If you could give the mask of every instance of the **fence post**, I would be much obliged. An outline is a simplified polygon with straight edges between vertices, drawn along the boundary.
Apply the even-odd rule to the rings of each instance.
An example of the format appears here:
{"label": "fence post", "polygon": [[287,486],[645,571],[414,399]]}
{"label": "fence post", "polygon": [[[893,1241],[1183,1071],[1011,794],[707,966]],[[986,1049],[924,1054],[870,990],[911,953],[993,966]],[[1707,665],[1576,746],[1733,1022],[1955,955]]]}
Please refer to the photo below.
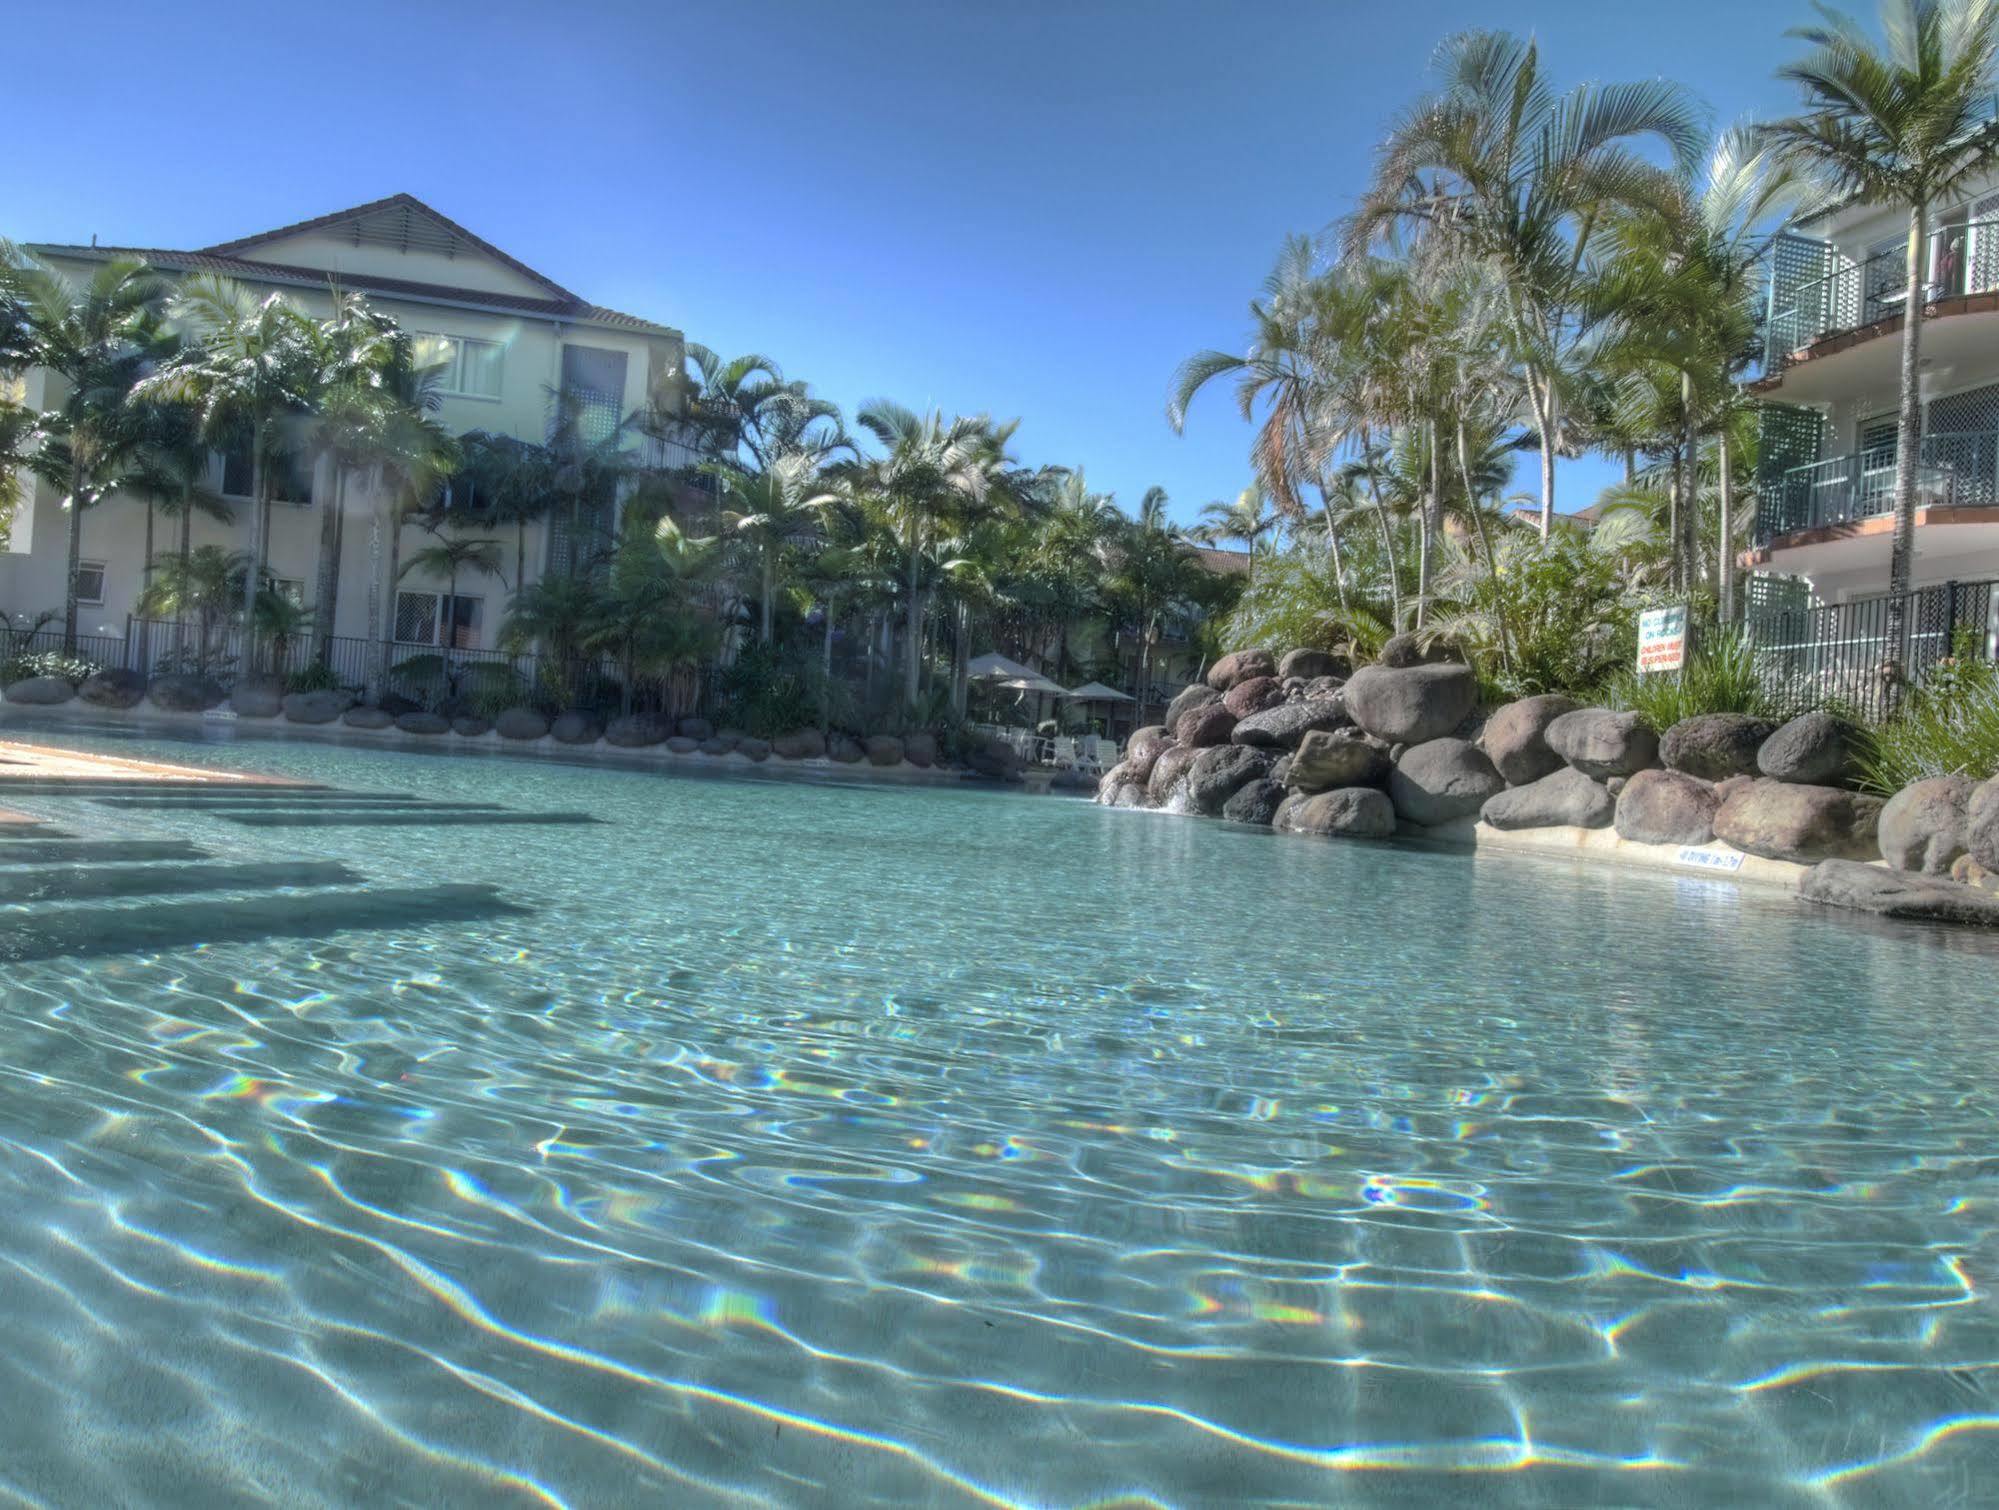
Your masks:
{"label": "fence post", "polygon": [[1951,580],[1946,583],[1946,607],[1942,648],[1942,656],[1947,657],[1951,654],[1955,640],[1958,612],[1958,581]]}

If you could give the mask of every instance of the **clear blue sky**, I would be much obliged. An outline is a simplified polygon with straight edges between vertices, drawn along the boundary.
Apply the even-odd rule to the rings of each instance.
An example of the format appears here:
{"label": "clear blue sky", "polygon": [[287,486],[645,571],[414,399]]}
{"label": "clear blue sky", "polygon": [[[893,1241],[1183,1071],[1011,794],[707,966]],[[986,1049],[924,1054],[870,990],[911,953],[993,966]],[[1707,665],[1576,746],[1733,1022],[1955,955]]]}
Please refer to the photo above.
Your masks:
{"label": "clear blue sky", "polygon": [[[0,236],[176,247],[203,245],[406,190],[589,298],[664,321],[722,352],[763,351],[848,409],[871,396],[1021,418],[1021,459],[1079,465],[1129,508],[1152,482],[1166,485],[1182,518],[1247,481],[1246,430],[1220,391],[1198,405],[1182,438],[1162,418],[1170,370],[1197,347],[1240,347],[1246,306],[1286,233],[1318,230],[1347,210],[1387,120],[1420,93],[1437,39],[1476,24],[1534,33],[1557,82],[1664,75],[1692,86],[1722,123],[1789,103],[1771,68],[1799,49],[1782,32],[1810,16],[1806,0],[1539,0],[900,0],[619,3],[350,3],[335,7],[105,0],[83,12],[45,4],[11,8],[10,39],[9,146],[0,156]],[[1563,508],[1586,504],[1608,471],[1589,462],[1565,467]]]}

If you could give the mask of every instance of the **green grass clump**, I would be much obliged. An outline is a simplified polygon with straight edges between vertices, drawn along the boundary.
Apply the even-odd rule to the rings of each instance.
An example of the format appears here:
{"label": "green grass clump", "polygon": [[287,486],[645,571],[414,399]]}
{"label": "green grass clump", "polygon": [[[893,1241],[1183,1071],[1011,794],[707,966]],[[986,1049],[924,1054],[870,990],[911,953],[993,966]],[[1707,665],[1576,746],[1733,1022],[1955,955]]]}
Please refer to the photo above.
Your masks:
{"label": "green grass clump", "polygon": [[1919,780],[1946,775],[1966,775],[1985,780],[1999,771],[1999,668],[1975,654],[1974,646],[1964,645],[1952,657],[1937,664],[1905,700],[1896,716],[1864,731],[1857,763],[1863,787],[1884,794],[1892,794]]}
{"label": "green grass clump", "polygon": [[1637,712],[1659,732],[1689,717],[1722,712],[1772,717],[1776,711],[1756,664],[1754,650],[1745,636],[1734,632],[1715,632],[1689,654],[1683,673],[1639,673],[1628,669],[1619,671],[1604,685],[1603,698],[1608,706]]}

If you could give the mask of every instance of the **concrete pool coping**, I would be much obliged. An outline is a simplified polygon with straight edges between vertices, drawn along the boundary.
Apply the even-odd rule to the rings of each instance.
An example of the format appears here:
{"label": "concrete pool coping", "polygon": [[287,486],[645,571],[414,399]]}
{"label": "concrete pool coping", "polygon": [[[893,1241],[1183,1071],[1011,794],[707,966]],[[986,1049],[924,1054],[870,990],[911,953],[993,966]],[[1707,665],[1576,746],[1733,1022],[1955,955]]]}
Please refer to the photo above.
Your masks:
{"label": "concrete pool coping", "polygon": [[1698,846],[1648,843],[1621,838],[1613,828],[1553,827],[1522,830],[1499,830],[1479,819],[1468,818],[1422,831],[1399,830],[1396,840],[1428,847],[1483,853],[1528,855],[1647,870],[1795,891],[1812,865],[1751,855],[1717,841]]}

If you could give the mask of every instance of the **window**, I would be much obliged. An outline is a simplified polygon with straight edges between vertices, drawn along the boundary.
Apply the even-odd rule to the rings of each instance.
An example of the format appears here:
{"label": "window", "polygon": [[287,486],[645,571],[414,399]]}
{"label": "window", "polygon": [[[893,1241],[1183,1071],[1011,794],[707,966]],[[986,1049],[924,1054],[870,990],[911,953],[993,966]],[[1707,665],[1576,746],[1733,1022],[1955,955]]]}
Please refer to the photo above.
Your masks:
{"label": "window", "polygon": [[100,605],[104,602],[104,588],[105,564],[101,562],[80,561],[76,572],[75,583],[79,604]]}
{"label": "window", "polygon": [[[221,492],[231,498],[250,498],[254,496],[254,477],[248,440],[222,453]],[[275,501],[302,504],[312,501],[311,469],[299,458],[282,455],[274,464],[278,469],[273,495]]]}
{"label": "window", "polygon": [[444,392],[475,397],[498,399],[501,394],[503,348],[500,343],[472,338],[420,332],[418,344],[419,364],[438,368],[438,387]]}
{"label": "window", "polygon": [[395,637],[399,643],[439,645],[460,649],[476,649],[481,619],[482,601],[480,597],[405,591],[398,594]]}

